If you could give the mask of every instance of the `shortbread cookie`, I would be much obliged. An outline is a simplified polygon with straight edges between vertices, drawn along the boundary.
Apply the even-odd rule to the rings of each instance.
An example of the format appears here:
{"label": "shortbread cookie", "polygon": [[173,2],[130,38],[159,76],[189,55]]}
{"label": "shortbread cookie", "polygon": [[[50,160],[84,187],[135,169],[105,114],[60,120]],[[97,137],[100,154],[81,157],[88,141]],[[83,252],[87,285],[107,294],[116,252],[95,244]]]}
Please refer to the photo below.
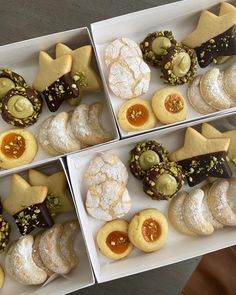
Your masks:
{"label": "shortbread cookie", "polygon": [[106,47],[105,54],[105,62],[108,67],[112,65],[111,64],[119,59],[123,59],[125,60],[128,58],[138,57],[142,57],[142,53],[138,45],[132,40],[127,38],[122,37],[117,39],[112,42]]}
{"label": "shortbread cookie", "polygon": [[0,266],[0,289],[3,288],[4,283],[5,279],[5,274],[3,269],[1,265]]}
{"label": "shortbread cookie", "polygon": [[142,180],[146,174],[148,170],[154,166],[159,164],[163,162],[167,162],[168,160],[167,156],[168,152],[167,149],[162,146],[159,142],[149,140],[151,141],[137,143],[135,147],[130,151],[130,156],[129,165],[131,173],[138,179]]}
{"label": "shortbread cookie", "polygon": [[63,231],[63,225],[59,224],[55,224],[55,225],[43,233],[40,240],[39,247],[40,255],[45,266],[52,271],[59,274],[67,274],[71,269],[70,263],[64,256],[61,250],[60,245],[60,241]]}
{"label": "shortbread cookie", "polygon": [[0,201],[0,255],[5,250],[8,245],[11,231],[11,228],[9,224],[2,214],[2,208],[1,199]]}
{"label": "shortbread cookie", "polygon": [[115,95],[123,99],[128,99],[132,98],[137,97],[147,92],[149,88],[150,78],[150,70],[148,66],[141,57],[131,57],[133,58],[119,59],[111,64],[109,74],[109,84],[110,88]]}
{"label": "shortbread cookie", "polygon": [[169,124],[174,123],[185,120],[186,118],[188,109],[186,101],[182,94],[176,89],[174,89],[170,87],[166,88],[163,88],[157,91],[152,98],[152,108],[156,116],[159,121],[165,124]]}
{"label": "shortbread cookie", "polygon": [[0,167],[4,169],[8,169],[13,168],[27,164],[32,162],[37,152],[37,143],[35,138],[33,134],[26,130],[22,129],[11,129],[0,134]]}
{"label": "shortbread cookie", "polygon": [[176,230],[185,235],[191,236],[195,236],[196,234],[187,227],[184,221],[183,214],[183,205],[184,201],[188,194],[189,193],[182,191],[184,192],[180,192],[173,197],[170,203],[168,210],[168,216],[171,223]]}
{"label": "shortbread cookie", "polygon": [[63,224],[63,229],[62,234],[60,238],[60,247],[62,255],[64,256],[69,263],[71,269],[77,266],[79,262],[79,261],[74,249],[74,242],[78,232],[80,228],[77,220],[72,220],[74,221],[69,221]]}
{"label": "shortbread cookie", "polygon": [[188,85],[188,99],[190,103],[195,110],[196,111],[202,114],[207,114],[212,113],[218,111],[207,103],[206,102],[203,98],[200,91],[200,82],[202,75],[197,75]]}
{"label": "shortbread cookie", "polygon": [[230,142],[230,138],[219,138],[209,139],[202,136],[199,132],[192,128],[188,127],[185,134],[184,144],[181,148],[174,152],[169,155],[170,160],[177,162],[181,165],[188,181],[189,186],[193,186],[201,182],[210,176],[214,177],[223,178],[228,178],[232,176],[232,172],[227,162],[226,157]]}
{"label": "shortbread cookie", "polygon": [[89,146],[102,143],[111,140],[112,136],[110,132],[109,132],[102,126],[102,122],[101,117],[102,119],[103,105],[100,103],[95,103],[91,105],[82,104],[77,107],[73,113],[71,120],[71,129],[75,137],[82,143]]}
{"label": "shortbread cookie", "polygon": [[80,150],[81,146],[79,140],[75,139],[75,138],[72,132],[70,132],[70,126],[69,124],[70,116],[69,114],[65,112],[61,112],[56,115],[52,120],[48,128],[48,139],[50,144],[53,148],[62,154],[63,154],[75,151]]}
{"label": "shortbread cookie", "polygon": [[225,108],[230,108],[231,104],[232,103],[230,98],[226,93],[224,90],[223,85],[223,75],[218,68],[214,68],[209,70],[204,74],[202,76],[200,82],[200,91],[203,98],[207,104],[218,110],[227,109]]}
{"label": "shortbread cookie", "polygon": [[32,256],[33,246],[33,240],[34,242],[33,236],[29,235],[21,238],[17,241],[11,245],[6,256],[5,261],[6,272],[10,275],[18,282],[25,285],[36,285],[44,283],[47,278],[47,273],[42,269],[37,266],[34,261]]}
{"label": "shortbread cookie", "polygon": [[[74,80],[81,91],[80,96],[84,93],[89,92],[101,92],[101,83],[100,79],[96,73],[93,69],[91,65],[93,54],[93,49],[91,45],[82,46],[74,50],[70,49],[69,47],[59,42],[56,46],[56,57],[58,58],[64,56],[68,54],[72,56],[72,62],[71,75]],[[70,102],[72,103],[74,99],[71,99]]]}
{"label": "shortbread cookie", "polygon": [[183,206],[183,215],[184,221],[186,225],[189,229],[197,234],[202,235],[209,235],[213,233],[214,232],[214,228],[212,224],[206,220],[203,214],[202,205],[202,204],[204,197],[204,192],[200,189],[194,189],[187,195],[184,201]]}
{"label": "shortbread cookie", "polygon": [[100,220],[108,221],[123,217],[130,210],[131,206],[131,200],[128,191],[123,183],[115,181],[106,181],[101,184],[90,186],[87,193],[86,208],[89,214],[93,217]]}
{"label": "shortbread cookie", "polygon": [[163,55],[164,57],[167,53],[167,49],[176,44],[177,42],[174,37],[172,32],[170,31],[156,31],[158,32],[149,33],[145,39],[140,43],[140,47],[142,51],[143,57],[146,62],[154,66],[161,66]]}
{"label": "shortbread cookie", "polygon": [[227,197],[228,192],[230,184],[226,179],[219,179],[221,180],[216,180],[212,185],[209,191],[208,196],[208,200],[207,198],[209,208],[213,215],[215,219],[216,219],[221,223],[225,225],[232,226],[236,226],[236,215],[230,206]]}
{"label": "shortbread cookie", "polygon": [[52,156],[59,156],[60,154],[59,152],[54,149],[51,145],[49,141],[48,134],[48,130],[52,120],[53,120],[54,116],[51,116],[47,119],[46,119],[40,127],[38,137],[38,141],[44,151],[48,154]]}
{"label": "shortbread cookie", "polygon": [[70,193],[69,194],[68,187],[66,177],[63,171],[57,172],[51,175],[48,175],[39,171],[32,169],[28,170],[29,182],[32,186],[47,186],[48,192],[46,201],[46,205],[51,214],[55,214],[65,212],[70,212],[74,210],[74,208]]}
{"label": "shortbread cookie", "polygon": [[128,256],[132,250],[133,246],[130,241],[128,235],[128,222],[122,219],[117,219],[112,221],[108,222],[100,228],[97,234],[96,239],[97,245],[104,256],[105,256],[113,260],[118,260]]}
{"label": "shortbread cookie", "polygon": [[157,120],[149,102],[146,100],[139,98],[134,98],[130,100],[129,100],[122,105],[119,110],[117,115],[118,117],[118,121],[121,128],[125,131],[129,132],[150,129],[155,127],[157,123]]}
{"label": "shortbread cookie", "polygon": [[10,214],[14,217],[19,230],[22,235],[26,235],[28,234],[37,227],[47,228],[51,227],[54,223],[49,213],[45,203],[45,200],[47,196],[48,190],[46,186],[30,186],[21,176],[17,174],[13,174],[11,177],[11,183],[10,192],[8,196],[4,199],[3,204],[3,208]]}
{"label": "shortbread cookie", "polygon": [[134,215],[130,222],[128,230],[128,235],[131,242],[134,246],[141,250],[145,252],[152,252],[158,250],[163,247],[167,240],[168,234],[168,223],[166,218],[164,214],[160,211],[156,209],[145,209]]}
{"label": "shortbread cookie", "polygon": [[89,163],[89,166],[84,176],[86,182],[89,187],[95,185],[100,184],[103,182],[110,180],[114,180],[122,183],[127,186],[128,178],[128,174],[127,170],[125,166],[119,158],[115,155],[108,153],[100,153],[98,156]]}
{"label": "shortbread cookie", "polygon": [[235,83],[236,77],[236,63],[235,63],[232,65],[224,71],[223,76],[223,85],[224,89],[229,97],[234,101],[236,101],[236,81]]}

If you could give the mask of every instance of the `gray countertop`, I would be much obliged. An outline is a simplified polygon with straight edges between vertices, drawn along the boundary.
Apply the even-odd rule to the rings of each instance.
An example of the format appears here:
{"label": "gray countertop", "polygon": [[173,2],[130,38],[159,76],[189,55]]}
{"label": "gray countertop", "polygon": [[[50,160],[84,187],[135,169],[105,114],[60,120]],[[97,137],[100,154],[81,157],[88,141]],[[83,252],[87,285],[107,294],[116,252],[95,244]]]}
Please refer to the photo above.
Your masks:
{"label": "gray countertop", "polygon": [[[171,0],[111,0],[6,0],[0,0],[0,45],[2,45],[48,34],[84,26],[89,26],[90,23],[123,14],[172,2]],[[90,295],[125,294],[145,295],[148,294],[172,295],[179,294],[185,283],[199,262],[200,258],[196,258],[190,260],[129,277],[98,285],[78,291],[72,294]]]}

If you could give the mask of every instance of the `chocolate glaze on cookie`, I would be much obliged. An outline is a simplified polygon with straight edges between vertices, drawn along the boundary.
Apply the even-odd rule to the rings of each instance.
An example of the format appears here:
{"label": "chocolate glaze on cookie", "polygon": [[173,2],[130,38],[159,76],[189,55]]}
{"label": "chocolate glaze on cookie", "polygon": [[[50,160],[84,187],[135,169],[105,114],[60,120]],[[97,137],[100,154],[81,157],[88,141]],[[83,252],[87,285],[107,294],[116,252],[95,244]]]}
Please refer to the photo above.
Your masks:
{"label": "chocolate glaze on cookie", "polygon": [[200,46],[195,48],[196,53],[198,58],[198,62],[201,68],[204,68],[208,66],[211,62],[217,63],[217,57],[224,56],[231,56],[236,54],[236,41],[235,26],[233,26],[223,33],[211,39],[204,43]]}
{"label": "chocolate glaze on cookie", "polygon": [[232,172],[227,161],[226,157],[227,153],[222,151],[222,152],[211,153],[194,157],[189,159],[182,160],[178,162],[182,167],[187,179],[188,183],[190,187],[194,186],[204,181],[208,177],[224,178],[228,178],[232,177]]}
{"label": "chocolate glaze on cookie", "polygon": [[174,162],[170,162],[164,163],[164,162],[160,164],[152,167],[147,173],[143,180],[143,191],[153,199],[158,200],[167,200],[171,198],[180,190],[184,183],[185,177],[182,171],[182,167]]}
{"label": "chocolate glaze on cookie", "polygon": [[22,235],[26,235],[28,234],[36,228],[50,228],[54,223],[54,222],[50,215],[45,202],[39,204],[35,204],[24,209],[14,214],[15,221],[19,230]]}
{"label": "chocolate glaze on cookie", "polygon": [[63,102],[64,100],[77,98],[79,95],[79,89],[75,81],[71,76],[69,72],[61,77],[45,89],[41,94],[41,95],[45,100],[47,104],[50,111],[53,112],[57,111]]}

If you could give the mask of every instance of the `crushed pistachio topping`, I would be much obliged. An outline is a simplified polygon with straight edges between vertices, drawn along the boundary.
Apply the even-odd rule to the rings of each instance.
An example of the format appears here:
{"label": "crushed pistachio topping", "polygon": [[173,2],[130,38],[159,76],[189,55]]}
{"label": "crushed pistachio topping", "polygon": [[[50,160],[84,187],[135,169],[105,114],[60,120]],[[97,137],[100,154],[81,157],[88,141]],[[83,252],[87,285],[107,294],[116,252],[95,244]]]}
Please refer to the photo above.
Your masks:
{"label": "crushed pistachio topping", "polygon": [[3,217],[0,213],[0,253],[2,253],[4,251],[8,244],[9,240],[10,231],[10,227],[8,223]]}
{"label": "crushed pistachio topping", "polygon": [[60,199],[61,198],[57,195],[52,193],[49,193],[47,196],[46,201],[46,205],[49,210],[52,209],[60,209],[62,205]]}

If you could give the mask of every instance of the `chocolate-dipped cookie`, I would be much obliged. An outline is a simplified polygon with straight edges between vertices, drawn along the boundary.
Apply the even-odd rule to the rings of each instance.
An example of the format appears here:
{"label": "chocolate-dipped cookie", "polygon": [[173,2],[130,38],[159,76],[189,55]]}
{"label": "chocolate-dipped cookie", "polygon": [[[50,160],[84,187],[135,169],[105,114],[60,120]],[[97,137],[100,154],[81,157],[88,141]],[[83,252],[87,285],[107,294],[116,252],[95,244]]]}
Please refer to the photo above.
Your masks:
{"label": "chocolate-dipped cookie", "polygon": [[171,46],[175,46],[177,42],[174,38],[173,33],[170,31],[156,31],[158,32],[149,33],[145,39],[140,43],[140,47],[143,55],[143,59],[148,63],[151,65],[156,66],[161,66],[163,55],[164,57],[167,53],[167,49],[171,47]]}
{"label": "chocolate-dipped cookie", "polygon": [[180,85],[192,80],[197,71],[197,59],[196,54],[194,50],[185,46],[176,45],[178,46],[173,46],[169,48],[167,54],[163,57],[161,67],[161,77],[165,83],[173,85]]}
{"label": "chocolate-dipped cookie", "polygon": [[2,112],[1,114],[4,121],[11,125],[23,128],[33,125],[37,120],[41,112],[42,108],[43,102],[40,96],[37,91],[31,88],[19,87],[9,90],[3,98],[1,103],[2,105]]}
{"label": "chocolate-dipped cookie", "polygon": [[27,87],[27,85],[23,77],[9,69],[4,69],[0,70],[0,100],[6,95],[8,91],[17,87]]}
{"label": "chocolate-dipped cookie", "polygon": [[163,162],[158,165],[154,166],[149,170],[148,170],[146,175],[143,180],[143,191],[153,199],[158,200],[166,200],[170,199],[180,190],[184,183],[185,177],[182,171],[182,167],[174,162]]}
{"label": "chocolate-dipped cookie", "polygon": [[11,229],[9,224],[8,223],[4,218],[2,214],[2,208],[1,199],[0,201],[0,253],[4,252],[4,251],[7,246],[9,242],[10,233]]}
{"label": "chocolate-dipped cookie", "polygon": [[167,156],[168,152],[161,144],[156,141],[148,141],[146,142],[142,142],[137,144],[130,152],[130,157],[129,166],[132,173],[136,178],[141,180],[146,174],[149,169],[155,165],[159,164],[159,163],[168,161]]}

